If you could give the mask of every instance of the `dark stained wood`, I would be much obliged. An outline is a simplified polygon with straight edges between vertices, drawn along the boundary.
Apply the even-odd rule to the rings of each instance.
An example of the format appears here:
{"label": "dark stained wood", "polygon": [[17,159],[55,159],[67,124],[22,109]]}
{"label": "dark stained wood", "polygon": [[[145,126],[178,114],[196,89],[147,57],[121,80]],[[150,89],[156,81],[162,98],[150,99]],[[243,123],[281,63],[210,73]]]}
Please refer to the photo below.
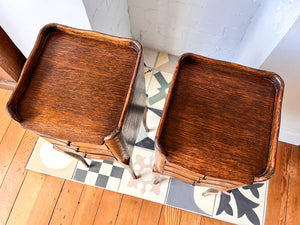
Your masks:
{"label": "dark stained wood", "polygon": [[100,205],[99,206],[96,216],[94,218],[94,225],[108,225],[115,224],[115,222],[118,216],[118,214],[122,200],[123,196],[122,194],[106,190],[104,190]]}
{"label": "dark stained wood", "polygon": [[291,157],[291,162],[289,165],[289,173],[290,177],[289,181],[287,209],[286,214],[286,224],[300,224],[300,146],[292,146]]}
{"label": "dark stained wood", "polygon": [[[55,24],[48,24],[40,32],[33,50],[24,67],[19,81],[7,105],[7,111],[12,118],[21,123],[22,126],[48,138],[60,139],[69,144],[64,149],[60,145],[56,148],[63,151],[82,160],[82,157],[107,159],[119,161],[135,176],[129,166],[130,154],[136,139],[143,116],[144,109],[146,105],[146,98],[143,68],[142,47],[138,42],[128,39],[115,37],[92,31],[86,31]],[[87,148],[86,144],[99,145],[96,149]],[[77,146],[73,145],[75,141]],[[102,153],[104,148],[106,152]]]}
{"label": "dark stained wood", "polygon": [[162,210],[159,222],[159,225],[178,225],[180,224],[181,216],[182,211],[176,208],[172,208],[174,207],[164,205]]}
{"label": "dark stained wood", "polygon": [[[96,187],[85,185],[80,199],[79,201],[80,203],[77,208],[74,217],[72,221],[72,225],[76,225],[74,224],[80,225],[84,224],[85,225],[93,225],[94,223],[94,219],[96,215],[102,196],[103,192],[103,189]],[[87,212],[89,212],[89,216],[88,217],[86,216]]]}
{"label": "dark stained wood", "polygon": [[73,218],[75,214],[76,209],[78,206],[80,197],[82,193],[84,185],[79,183],[77,183],[70,181],[65,181],[62,191],[56,205],[49,223],[54,225],[59,224],[71,224]]}
{"label": "dark stained wood", "polygon": [[6,33],[2,28],[0,25],[0,87],[9,89],[13,89],[15,87],[16,83],[18,80],[21,73],[21,71],[26,60],[24,56],[21,52],[12,41]]}
{"label": "dark stained wood", "polygon": [[6,174],[4,179],[0,186],[0,197],[1,201],[0,208],[0,224],[5,224],[5,223],[9,216],[10,212],[13,207],[19,191],[22,185],[27,172],[25,168],[27,163],[29,159],[38,137],[32,132],[26,131],[19,146]]}
{"label": "dark stained wood", "polygon": [[115,224],[117,225],[132,224],[137,224],[138,219],[143,200],[141,199],[126,195],[124,195],[120,208],[118,217]]}
{"label": "dark stained wood", "polygon": [[278,136],[283,88],[284,84],[279,76],[270,72],[258,70],[227,62],[210,59],[192,54],[184,54],[179,61],[174,75],[158,130],[156,141],[157,160],[155,170],[175,177],[185,182],[197,185],[207,185],[222,190],[227,190],[239,186],[269,179],[273,173],[275,165],[275,155]]}
{"label": "dark stained wood", "polygon": [[268,195],[267,202],[266,214],[265,225],[281,225],[285,224],[286,218],[286,213],[287,201],[289,193],[288,194],[289,180],[289,165],[291,162],[291,153],[292,145],[280,142],[279,141],[278,148],[277,159],[277,163],[275,173],[269,183]]}
{"label": "dark stained wood", "polygon": [[154,225],[158,224],[159,219],[161,214],[162,209],[162,205],[161,204],[145,200],[143,200],[142,207],[139,216],[137,225]]}

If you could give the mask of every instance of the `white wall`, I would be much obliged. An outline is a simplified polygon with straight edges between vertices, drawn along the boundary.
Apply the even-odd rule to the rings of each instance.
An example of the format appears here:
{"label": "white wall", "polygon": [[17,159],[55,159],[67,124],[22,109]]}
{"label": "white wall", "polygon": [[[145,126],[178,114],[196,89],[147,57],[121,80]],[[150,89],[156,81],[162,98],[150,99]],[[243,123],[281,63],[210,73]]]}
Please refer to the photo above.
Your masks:
{"label": "white wall", "polygon": [[272,71],[277,73],[284,79],[285,85],[282,114],[282,119],[280,135],[279,139],[283,141],[297,145],[300,145],[300,18],[299,16],[295,23],[285,36],[279,43],[266,60],[261,67],[263,69]]}
{"label": "white wall", "polygon": [[226,60],[232,60],[237,53],[239,45],[242,40],[253,17],[260,6],[261,0],[228,0],[224,1],[220,0],[149,0],[145,1],[137,0],[128,0],[129,13],[133,38],[139,40],[144,46],[166,52],[176,55],[180,55],[185,52],[191,52],[214,58]]}
{"label": "white wall", "polygon": [[300,13],[300,0],[264,0],[256,14],[247,30],[239,48],[238,54],[234,60],[237,63],[257,68],[261,66],[261,65],[284,36],[293,25],[297,18]]}
{"label": "white wall", "polygon": [[55,22],[74,27],[91,30],[91,28],[85,10],[84,6],[81,0],[6,0],[0,0],[0,24],[10,37],[23,53],[27,57],[28,57],[32,49],[39,31],[46,24]]}
{"label": "white wall", "polygon": [[83,0],[92,29],[99,32],[108,34],[116,36],[131,38],[130,23],[129,19],[128,10],[127,0]]}

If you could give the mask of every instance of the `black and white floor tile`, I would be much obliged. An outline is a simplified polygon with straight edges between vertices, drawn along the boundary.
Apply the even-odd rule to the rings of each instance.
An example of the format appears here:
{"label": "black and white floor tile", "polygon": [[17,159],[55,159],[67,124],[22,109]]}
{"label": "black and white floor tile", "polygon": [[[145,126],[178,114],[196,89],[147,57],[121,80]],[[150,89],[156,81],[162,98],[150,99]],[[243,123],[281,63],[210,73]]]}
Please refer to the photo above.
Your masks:
{"label": "black and white floor tile", "polygon": [[204,187],[195,187],[182,182],[173,178],[161,176],[161,182],[157,185],[152,185],[152,167],[154,160],[154,141],[156,132],[162,113],[166,97],[178,57],[170,55],[166,53],[162,53],[146,48],[144,52],[146,90],[149,98],[147,121],[150,132],[147,133],[141,125],[139,133],[132,155],[132,160],[135,172],[141,177],[134,181],[131,176],[119,163],[102,160],[88,160],[91,164],[91,168],[87,168],[82,164],[71,158],[63,161],[61,164],[53,164],[53,161],[60,162],[57,158],[61,156],[61,153],[57,155],[48,143],[40,138],[26,168],[60,177],[111,190],[168,205],[189,211],[212,217],[217,219],[237,224],[253,225],[260,225],[264,224],[264,218],[266,203],[266,199],[268,188],[268,183],[261,183],[236,189],[229,195],[220,194],[203,197],[202,193],[208,189]]}
{"label": "black and white floor tile", "polygon": [[78,162],[78,164],[76,168],[73,176],[72,179],[86,184],[103,188],[108,189],[114,191],[118,191],[121,179],[123,175],[124,169],[121,165],[115,162],[103,160],[93,160],[87,159],[87,161],[90,165],[89,169],[80,162]]}

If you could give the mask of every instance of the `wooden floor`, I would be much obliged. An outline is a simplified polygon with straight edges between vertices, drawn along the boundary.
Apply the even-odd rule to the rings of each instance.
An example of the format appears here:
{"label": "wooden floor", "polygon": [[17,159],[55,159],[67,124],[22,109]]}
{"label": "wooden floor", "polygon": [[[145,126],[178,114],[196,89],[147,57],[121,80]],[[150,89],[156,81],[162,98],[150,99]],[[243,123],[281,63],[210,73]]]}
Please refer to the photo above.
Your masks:
{"label": "wooden floor", "polygon": [[[79,224],[83,225],[96,224],[106,224],[129,225],[133,224],[144,225],[152,224],[167,225],[196,225],[222,225],[227,223],[155,203],[137,198],[97,188],[26,170],[25,168],[38,136],[22,129],[6,115],[5,108],[10,92],[0,88],[0,213],[0,224],[10,224],[17,225],[28,224],[32,225],[53,224]],[[266,218],[266,225],[286,224],[287,225],[300,224],[300,148],[289,144],[279,143],[276,173],[270,182]]]}

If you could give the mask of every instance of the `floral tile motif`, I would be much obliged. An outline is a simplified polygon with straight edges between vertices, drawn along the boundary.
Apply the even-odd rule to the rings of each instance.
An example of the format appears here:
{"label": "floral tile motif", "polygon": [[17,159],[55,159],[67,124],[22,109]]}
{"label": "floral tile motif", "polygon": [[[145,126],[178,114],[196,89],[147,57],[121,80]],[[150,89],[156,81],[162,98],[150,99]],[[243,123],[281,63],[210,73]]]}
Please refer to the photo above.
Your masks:
{"label": "floral tile motif", "polygon": [[42,138],[39,138],[36,144],[30,159],[26,167],[28,169],[35,171],[37,171],[48,174],[69,179],[72,177],[75,168],[77,163],[77,160],[63,153],[53,149],[53,145],[46,141]]}
{"label": "floral tile motif", "polygon": [[155,64],[155,69],[163,72],[167,72],[173,74],[175,70],[177,62],[179,58],[179,57],[165,53],[160,52],[157,59],[156,66]]}
{"label": "floral tile motif", "polygon": [[209,188],[197,186],[193,186],[182,182],[176,179],[172,178],[171,179],[168,196],[165,204],[175,207],[190,211],[195,213],[199,213],[203,215],[208,215],[212,216],[215,204],[216,195],[211,195],[204,197],[201,195]]}
{"label": "floral tile motif", "polygon": [[161,176],[159,184],[153,184],[153,176],[152,169],[154,161],[154,153],[143,149],[139,147],[135,147],[133,151],[132,159],[134,170],[139,178],[140,179],[133,179],[129,172],[125,171],[124,172],[120,186],[119,192],[137,197],[156,202],[164,204],[168,188],[170,178],[165,176]]}
{"label": "floral tile motif", "polygon": [[232,192],[230,195],[222,194],[217,194],[217,203],[215,208],[214,217],[223,220],[225,220],[232,222],[230,223],[260,225],[264,224],[264,220],[265,208],[268,186],[268,181],[263,183],[258,183],[251,185],[232,190]]}

